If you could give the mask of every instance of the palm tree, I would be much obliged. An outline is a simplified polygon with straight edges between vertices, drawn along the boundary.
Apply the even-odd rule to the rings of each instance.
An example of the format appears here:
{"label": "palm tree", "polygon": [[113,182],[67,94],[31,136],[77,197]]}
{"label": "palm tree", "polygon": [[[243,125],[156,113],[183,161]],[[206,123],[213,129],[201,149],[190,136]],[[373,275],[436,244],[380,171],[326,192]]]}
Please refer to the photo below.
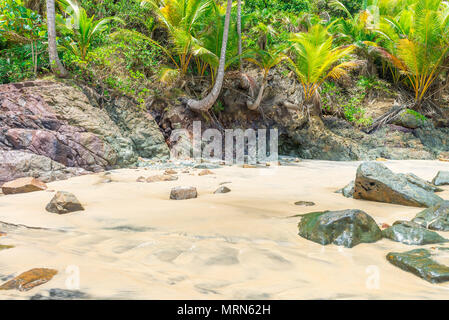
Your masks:
{"label": "palm tree", "polygon": [[191,109],[195,111],[207,111],[213,106],[217,99],[221,91],[222,86],[224,78],[226,62],[226,58],[227,46],[229,31],[230,20],[232,5],[232,0],[227,0],[227,6],[224,27],[221,51],[218,70],[217,75],[214,86],[209,94],[201,100],[188,99],[187,106]]}
{"label": "palm tree", "polygon": [[[333,48],[333,37],[328,33],[328,29],[318,24],[311,27],[307,33],[298,33],[293,35],[291,39],[292,47],[296,54],[294,60],[290,60],[298,79],[302,85],[304,94],[304,104],[307,108],[309,114],[316,116],[321,115],[321,109],[319,93],[319,89],[322,83],[329,78],[338,79],[347,74],[347,70],[356,66],[357,62],[353,61],[339,62],[346,57],[355,49],[354,45]],[[309,112],[312,108],[312,113]]]}
{"label": "palm tree", "polygon": [[[242,53],[242,39],[241,20],[241,0],[237,0],[237,23],[238,43],[238,55],[241,57]],[[241,58],[239,60],[240,72],[243,73],[243,68]]]}
{"label": "palm tree", "polygon": [[63,48],[80,57],[85,62],[89,50],[95,37],[96,37],[106,29],[111,20],[115,20],[122,23],[123,21],[116,17],[109,17],[94,21],[94,16],[88,17],[85,9],[70,0],[66,0],[68,4],[67,10],[68,15],[70,18],[70,24],[64,23],[59,23],[59,27],[69,33],[71,33],[72,41],[64,45]]}
{"label": "palm tree", "polygon": [[47,12],[47,17],[48,39],[49,57],[51,69],[57,76],[62,77],[67,77],[68,73],[62,64],[60,60],[57,52],[56,37],[55,14],[55,0],[46,0]]}
{"label": "palm tree", "polygon": [[431,95],[430,90],[438,78],[445,69],[448,62],[449,54],[449,6],[446,1],[436,0],[415,0],[413,6],[405,7],[394,17],[387,16],[383,17],[380,31],[383,36],[386,43],[385,50],[383,55],[392,64],[404,74],[410,87],[413,89],[416,107],[420,108],[424,100]]}
{"label": "palm tree", "polygon": [[267,79],[269,71],[274,67],[289,58],[283,53],[284,47],[267,50],[263,50],[257,49],[252,51],[247,54],[250,57],[245,59],[257,65],[263,72],[263,78],[261,86],[257,97],[255,101],[247,101],[247,105],[248,109],[253,110],[257,110],[261,104],[265,88],[267,85]]}

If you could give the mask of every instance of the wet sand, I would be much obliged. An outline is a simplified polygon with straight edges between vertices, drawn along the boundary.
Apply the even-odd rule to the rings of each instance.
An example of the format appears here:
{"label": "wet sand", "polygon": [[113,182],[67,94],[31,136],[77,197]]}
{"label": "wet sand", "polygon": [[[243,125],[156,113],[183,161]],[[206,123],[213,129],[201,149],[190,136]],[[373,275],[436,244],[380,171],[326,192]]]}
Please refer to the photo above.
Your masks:
{"label": "wet sand", "polygon": [[[79,270],[79,290],[94,299],[449,299],[449,284],[431,284],[388,263],[384,257],[391,251],[404,251],[417,248],[385,239],[373,244],[361,244],[351,249],[331,245],[323,246],[299,237],[297,233],[298,214],[321,210],[363,209],[378,222],[391,224],[398,219],[410,219],[423,209],[346,198],[334,192],[354,179],[358,162],[305,161],[289,166],[258,168],[225,167],[213,170],[214,175],[198,176],[199,170],[190,170],[193,175],[179,171],[179,181],[147,183],[136,182],[137,177],[159,174],[163,171],[136,169],[113,170],[107,177],[102,173],[47,184],[50,190],[68,191],[75,194],[87,210],[60,216],[46,212],[45,207],[55,193],[46,191],[0,197],[0,231],[8,232],[6,237],[0,237],[0,244],[15,244],[15,248],[0,251],[0,276],[2,282],[34,267],[54,268],[59,272],[52,280],[27,292],[12,291],[0,291],[0,299],[27,299],[36,294],[46,295],[51,288],[73,289],[74,270]],[[432,179],[439,170],[449,170],[449,164],[437,161],[389,161],[383,163],[396,172],[412,172],[425,179]],[[169,200],[170,189],[176,186],[196,186],[200,197],[196,199],[181,201]],[[232,191],[226,194],[213,194],[223,181]],[[304,207],[293,205],[300,200],[316,202],[316,206]],[[438,195],[449,200],[449,187],[444,187],[445,191]],[[28,226],[15,227],[4,223]],[[449,232],[440,234],[449,238]]]}

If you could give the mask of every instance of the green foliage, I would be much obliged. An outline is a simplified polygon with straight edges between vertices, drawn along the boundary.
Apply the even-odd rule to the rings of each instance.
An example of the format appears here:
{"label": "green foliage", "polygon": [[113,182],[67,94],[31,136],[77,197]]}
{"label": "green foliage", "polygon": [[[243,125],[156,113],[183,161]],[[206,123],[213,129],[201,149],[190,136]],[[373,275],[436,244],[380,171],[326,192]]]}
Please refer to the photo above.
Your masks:
{"label": "green foliage", "polygon": [[278,11],[293,12],[297,13],[310,10],[310,0],[246,0],[245,3],[246,10],[269,9],[273,11]]}
{"label": "green foliage", "polygon": [[407,109],[406,112],[407,113],[413,115],[416,119],[417,120],[424,124],[424,122],[425,124],[428,120],[429,119],[420,113],[416,111],[411,109]]}

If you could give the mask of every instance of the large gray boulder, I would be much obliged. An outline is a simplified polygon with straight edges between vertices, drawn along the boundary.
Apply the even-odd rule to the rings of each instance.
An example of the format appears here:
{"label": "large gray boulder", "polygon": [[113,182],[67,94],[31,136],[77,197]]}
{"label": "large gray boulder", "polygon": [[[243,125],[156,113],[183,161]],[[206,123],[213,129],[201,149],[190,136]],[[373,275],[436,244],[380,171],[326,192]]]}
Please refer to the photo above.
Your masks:
{"label": "large gray boulder", "polygon": [[449,231],[449,201],[444,201],[432,207],[426,209],[417,214],[412,220],[414,222],[424,227],[432,230],[443,231]]}
{"label": "large gray boulder", "polygon": [[361,243],[371,243],[380,240],[382,237],[381,231],[372,217],[360,210],[352,209],[354,210],[315,212],[303,215],[298,227],[300,236],[323,245],[333,244],[350,248]]}
{"label": "large gray boulder", "polygon": [[432,192],[426,190],[411,182],[405,177],[394,173],[384,165],[378,162],[364,162],[358,167],[356,177],[354,192],[354,198],[382,202],[419,207],[430,207],[435,205],[444,200]]}

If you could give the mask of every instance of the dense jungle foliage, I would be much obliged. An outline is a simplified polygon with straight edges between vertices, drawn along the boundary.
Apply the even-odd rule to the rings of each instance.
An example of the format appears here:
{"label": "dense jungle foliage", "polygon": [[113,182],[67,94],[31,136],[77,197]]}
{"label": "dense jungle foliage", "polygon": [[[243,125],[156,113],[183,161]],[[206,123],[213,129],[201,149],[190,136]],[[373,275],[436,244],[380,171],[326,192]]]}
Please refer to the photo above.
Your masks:
{"label": "dense jungle foliage", "polygon": [[[449,48],[449,2],[437,0],[242,0],[241,25],[242,49],[239,55],[238,11],[237,0],[55,0],[58,55],[70,76],[102,89],[105,96],[112,90],[133,96],[141,102],[151,93],[169,88],[183,79],[203,79],[213,85],[219,73],[219,66],[227,4],[232,2],[232,7],[224,70],[245,72],[238,67],[259,68],[264,80],[260,95],[261,99],[269,70],[279,67],[296,76],[304,91],[305,104],[312,104],[322,97],[321,108],[328,107],[323,93],[333,91],[333,82],[346,76],[351,69],[364,65],[367,73],[357,81],[362,89],[378,85],[399,88],[410,93],[413,103],[412,108],[418,111],[427,103],[440,108],[439,99],[448,86]],[[7,83],[43,77],[51,73],[48,50],[48,38],[45,0],[0,0],[0,83]],[[353,104],[348,103],[346,119],[364,124],[363,112]],[[260,98],[247,106],[257,110]]]}

